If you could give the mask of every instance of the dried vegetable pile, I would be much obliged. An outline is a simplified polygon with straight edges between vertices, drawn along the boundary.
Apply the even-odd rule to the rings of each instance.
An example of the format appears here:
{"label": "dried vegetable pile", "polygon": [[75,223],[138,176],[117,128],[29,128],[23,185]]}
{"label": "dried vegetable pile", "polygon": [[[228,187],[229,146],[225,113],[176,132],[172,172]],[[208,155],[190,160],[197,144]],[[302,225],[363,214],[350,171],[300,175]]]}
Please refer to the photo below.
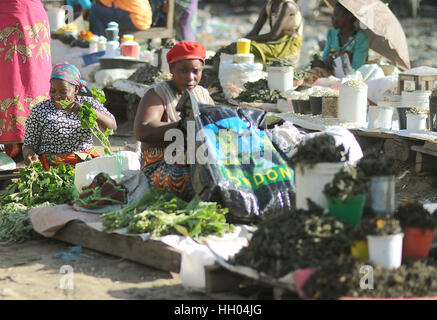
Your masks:
{"label": "dried vegetable pile", "polygon": [[150,64],[146,64],[146,65],[140,67],[127,79],[137,83],[148,84],[153,84],[153,83],[162,81],[166,80],[170,80],[170,76],[161,72],[159,68],[154,66]]}
{"label": "dried vegetable pile", "polygon": [[279,99],[288,100],[281,92],[277,90],[273,90],[269,89],[268,84],[266,79],[261,79],[254,82],[248,82],[244,84],[244,89],[235,99],[244,102],[272,103],[276,104]]}
{"label": "dried vegetable pile", "polygon": [[363,278],[366,274],[363,267],[363,263],[344,257],[337,260],[331,259],[323,262],[316,272],[313,275],[304,285],[304,290],[306,298],[325,299],[337,299],[341,297],[363,297],[386,298],[416,297],[437,296],[437,261],[433,258],[418,260],[406,260],[398,269],[394,270],[382,267],[368,262],[364,265],[373,267],[373,289],[370,290],[368,281],[365,282],[366,286],[361,287],[360,284]]}
{"label": "dried vegetable pile", "polygon": [[323,213],[321,208],[311,205],[309,211],[299,210],[288,213],[270,217],[259,224],[248,246],[242,249],[230,262],[231,264],[248,266],[275,278],[279,278],[290,272],[300,269],[314,267],[333,257],[339,257],[343,254],[348,253],[350,249],[350,242],[348,236],[352,229],[336,219]]}

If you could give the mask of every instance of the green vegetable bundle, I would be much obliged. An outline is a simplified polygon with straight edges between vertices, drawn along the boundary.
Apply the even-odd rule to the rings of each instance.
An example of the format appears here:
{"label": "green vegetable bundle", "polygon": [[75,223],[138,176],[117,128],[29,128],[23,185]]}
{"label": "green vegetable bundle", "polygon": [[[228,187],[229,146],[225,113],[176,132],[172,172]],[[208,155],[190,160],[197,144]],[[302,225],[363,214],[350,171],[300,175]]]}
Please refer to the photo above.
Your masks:
{"label": "green vegetable bundle", "polygon": [[28,211],[32,208],[50,205],[67,203],[74,199],[72,189],[74,185],[74,168],[69,165],[61,165],[58,167],[51,167],[48,172],[43,168],[41,163],[38,161],[30,164],[28,167],[19,169],[20,174],[20,178],[15,180],[6,188],[5,192],[0,198],[0,241],[6,241],[17,242],[30,239],[35,236],[30,220],[28,216]]}
{"label": "green vegetable bundle", "polygon": [[[98,140],[104,149],[105,154],[112,155],[111,147],[109,139],[109,136],[113,134],[113,129],[106,129],[104,133],[100,129],[97,122],[97,115],[94,110],[91,103],[87,102],[84,102],[77,115],[80,120],[81,124],[81,128],[85,129],[89,129],[92,133]],[[91,91],[93,96],[96,100],[102,104],[106,102],[106,98],[104,92],[95,86],[93,86]],[[60,102],[65,109],[72,102],[64,100]]]}
{"label": "green vegetable bundle", "polygon": [[226,223],[225,215],[229,210],[218,208],[217,203],[207,202],[202,202],[198,196],[188,203],[176,197],[170,193],[166,193],[157,189],[149,188],[140,200],[122,209],[103,214],[100,216],[105,219],[103,224],[105,231],[112,231],[119,228],[123,228],[127,227],[129,233],[149,233],[153,236],[161,236],[169,234],[179,233],[191,237],[197,241],[203,236],[213,234],[221,236],[233,230],[233,226]]}

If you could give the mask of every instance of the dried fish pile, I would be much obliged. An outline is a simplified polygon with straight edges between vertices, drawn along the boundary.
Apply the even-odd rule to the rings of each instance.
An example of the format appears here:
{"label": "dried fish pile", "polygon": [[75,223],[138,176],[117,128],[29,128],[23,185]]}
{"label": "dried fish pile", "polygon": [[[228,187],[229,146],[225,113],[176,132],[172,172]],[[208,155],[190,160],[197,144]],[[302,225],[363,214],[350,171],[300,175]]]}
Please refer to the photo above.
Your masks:
{"label": "dried fish pile", "polygon": [[415,227],[425,229],[433,229],[437,228],[437,213],[430,214],[419,201],[411,200],[409,201],[404,201],[397,209],[394,215],[394,217],[398,219],[400,223],[403,228],[408,227]]}
{"label": "dried fish pile", "polygon": [[429,113],[429,110],[419,107],[415,106],[405,112],[409,114],[421,115],[421,114],[425,115]]}
{"label": "dried fish pile", "polygon": [[288,273],[299,269],[317,267],[323,262],[333,257],[337,257],[349,251],[350,245],[347,234],[351,233],[351,229],[340,221],[328,215],[324,215],[322,209],[311,206],[310,211],[296,210],[291,213],[281,214],[269,217],[259,225],[248,246],[242,249],[230,262],[231,264],[247,266],[276,278],[280,278]]}
{"label": "dried fish pile", "polygon": [[[331,259],[324,262],[313,275],[304,285],[304,290],[306,298],[325,299],[337,299],[341,297],[363,297],[386,298],[425,297],[437,296],[437,265],[435,259],[421,260],[408,260],[401,266],[395,270],[390,269],[375,265],[371,263],[366,263],[365,269],[362,262],[358,262],[351,259],[346,260],[342,259],[335,260]],[[367,279],[364,283],[363,278],[370,276],[365,270],[369,270],[369,267],[372,267],[373,280],[371,284]],[[373,284],[373,288],[369,285]]]}
{"label": "dried fish pile", "polygon": [[266,79],[261,79],[254,82],[248,82],[244,84],[244,90],[236,98],[236,100],[244,102],[272,103],[276,104],[279,99],[283,99],[286,100],[286,98],[280,91],[276,90],[272,90],[268,88],[268,84]]}

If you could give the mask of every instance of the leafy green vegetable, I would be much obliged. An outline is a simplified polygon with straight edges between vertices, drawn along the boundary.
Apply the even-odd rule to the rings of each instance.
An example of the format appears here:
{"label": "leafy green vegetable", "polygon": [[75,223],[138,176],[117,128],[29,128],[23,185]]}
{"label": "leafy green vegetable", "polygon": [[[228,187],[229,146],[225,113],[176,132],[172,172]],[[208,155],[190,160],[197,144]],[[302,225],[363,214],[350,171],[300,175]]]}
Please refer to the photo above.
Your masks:
{"label": "leafy green vegetable", "polygon": [[[106,129],[104,133],[100,129],[97,122],[98,117],[91,103],[85,101],[79,111],[77,115],[80,120],[81,124],[81,128],[90,130],[92,133],[98,140],[104,149],[105,154],[112,155],[111,147],[109,139],[109,136],[113,134],[113,129]],[[95,86],[93,86],[91,90],[94,99],[102,103],[106,102],[106,98],[104,92]],[[67,100],[61,100],[60,103],[64,109],[69,106],[71,102]]]}
{"label": "leafy green vegetable", "polygon": [[105,231],[112,231],[118,228],[122,228],[127,227],[129,233],[149,233],[153,236],[161,236],[169,234],[180,233],[187,236],[191,236],[194,240],[198,241],[200,237],[212,234],[220,235],[233,230],[233,226],[226,223],[225,215],[229,210],[218,208],[216,203],[208,202],[202,202],[198,196],[188,203],[178,198],[171,194],[156,189],[150,188],[144,193],[143,197],[136,202],[122,209],[103,214],[100,216],[105,219],[103,224]]}
{"label": "leafy green vegetable", "polygon": [[56,204],[61,204],[70,202],[73,198],[74,176],[74,168],[69,165],[61,165],[57,167],[51,167],[48,172],[43,168],[41,163],[39,161],[31,163],[28,167],[19,169],[20,177],[7,186],[5,192],[0,198],[0,241],[6,241],[17,242],[33,238],[35,235],[27,212],[32,208]]}
{"label": "leafy green vegetable", "polygon": [[70,165],[65,164],[55,167],[50,167],[49,171],[45,170],[40,162],[36,161],[25,168],[19,168],[20,178],[15,181],[6,187],[6,192],[0,198],[0,212],[2,206],[12,202],[21,204],[27,206],[32,206],[46,202],[57,204],[61,204],[66,203],[72,200],[72,194],[71,190],[74,185],[74,168]]}

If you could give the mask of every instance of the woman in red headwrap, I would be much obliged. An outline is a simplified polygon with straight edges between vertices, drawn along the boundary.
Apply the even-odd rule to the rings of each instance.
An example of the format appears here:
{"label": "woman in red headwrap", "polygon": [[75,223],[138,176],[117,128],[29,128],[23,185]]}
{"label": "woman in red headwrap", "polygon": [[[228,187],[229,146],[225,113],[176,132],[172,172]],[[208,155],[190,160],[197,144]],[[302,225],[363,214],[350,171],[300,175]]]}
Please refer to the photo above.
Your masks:
{"label": "woman in red headwrap", "polygon": [[[97,122],[100,128],[104,131],[108,128],[116,130],[117,126],[114,116],[100,103],[92,97],[79,94],[86,91],[84,83],[81,79],[79,70],[73,65],[66,63],[61,63],[53,67],[50,83],[50,99],[36,105],[32,110],[26,122],[26,126],[23,149],[23,155],[25,164],[40,160],[46,170],[52,165],[58,165],[64,163],[74,165],[84,159],[98,157],[98,153],[93,148],[92,134],[90,130],[81,128],[80,120],[77,115],[84,102],[90,103],[97,114]],[[60,103],[63,100],[72,101],[70,105],[64,109]]]}
{"label": "woman in red headwrap", "polygon": [[164,141],[164,135],[168,130],[177,128],[180,118],[175,108],[186,88],[191,91],[199,103],[214,105],[214,102],[206,89],[198,85],[201,79],[206,55],[206,48],[197,42],[187,41],[181,41],[172,47],[167,56],[170,72],[173,76],[172,80],[158,83],[152,86],[140,101],[134,123],[136,136],[141,143],[142,153],[142,163],[143,171],[155,187],[162,190],[172,192],[183,199],[189,200],[195,195],[191,185],[190,166],[183,164],[170,164],[165,161],[164,156],[165,148],[171,141]]}

